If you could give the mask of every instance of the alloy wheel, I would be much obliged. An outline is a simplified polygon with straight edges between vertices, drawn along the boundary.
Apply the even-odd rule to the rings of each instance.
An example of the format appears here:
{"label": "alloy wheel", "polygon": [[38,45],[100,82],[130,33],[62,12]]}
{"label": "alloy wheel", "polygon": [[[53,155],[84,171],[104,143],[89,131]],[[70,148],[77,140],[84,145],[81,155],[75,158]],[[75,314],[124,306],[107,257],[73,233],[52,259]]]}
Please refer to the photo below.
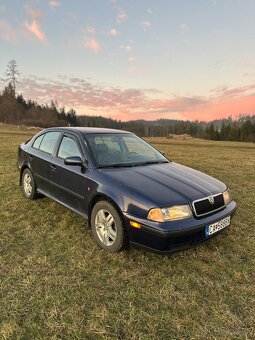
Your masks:
{"label": "alloy wheel", "polygon": [[117,234],[117,230],[114,218],[110,212],[105,209],[102,209],[97,212],[95,219],[95,227],[97,235],[100,240],[104,245],[109,246],[113,245],[115,241]]}
{"label": "alloy wheel", "polygon": [[30,197],[33,189],[32,185],[32,181],[31,176],[27,173],[26,173],[23,180],[23,186],[25,194],[29,197],[29,195]]}

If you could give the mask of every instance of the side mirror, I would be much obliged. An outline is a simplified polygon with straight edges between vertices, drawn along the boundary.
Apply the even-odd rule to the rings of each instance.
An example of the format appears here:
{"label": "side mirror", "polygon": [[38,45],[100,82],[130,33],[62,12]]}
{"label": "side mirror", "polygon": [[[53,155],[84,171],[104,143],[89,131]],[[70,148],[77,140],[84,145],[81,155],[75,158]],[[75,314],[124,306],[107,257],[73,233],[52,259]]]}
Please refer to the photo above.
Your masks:
{"label": "side mirror", "polygon": [[162,155],[165,156],[165,152],[161,150],[159,150]]}
{"label": "side mirror", "polygon": [[88,163],[86,159],[86,161],[82,161],[82,159],[78,156],[72,156],[74,157],[69,157],[65,158],[64,163],[67,165],[76,166],[80,166],[86,169],[88,168]]}

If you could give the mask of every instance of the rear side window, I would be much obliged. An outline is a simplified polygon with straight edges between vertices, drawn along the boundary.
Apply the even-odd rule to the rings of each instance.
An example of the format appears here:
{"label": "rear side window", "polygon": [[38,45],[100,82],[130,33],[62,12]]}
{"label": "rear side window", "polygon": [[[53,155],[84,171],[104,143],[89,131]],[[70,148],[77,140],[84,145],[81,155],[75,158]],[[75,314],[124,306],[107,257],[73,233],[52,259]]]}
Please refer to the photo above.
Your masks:
{"label": "rear side window", "polygon": [[39,148],[40,150],[48,153],[51,154],[53,153],[56,143],[60,134],[60,132],[49,132],[47,133],[46,133],[41,143]]}
{"label": "rear side window", "polygon": [[81,154],[78,146],[75,140],[69,137],[65,136],[64,136],[60,145],[58,153],[58,157],[65,159],[65,158],[70,157],[77,156],[81,157]]}
{"label": "rear side window", "polygon": [[39,149],[41,143],[43,138],[44,138],[45,134],[43,134],[41,135],[35,139],[34,143],[33,144],[33,148]]}

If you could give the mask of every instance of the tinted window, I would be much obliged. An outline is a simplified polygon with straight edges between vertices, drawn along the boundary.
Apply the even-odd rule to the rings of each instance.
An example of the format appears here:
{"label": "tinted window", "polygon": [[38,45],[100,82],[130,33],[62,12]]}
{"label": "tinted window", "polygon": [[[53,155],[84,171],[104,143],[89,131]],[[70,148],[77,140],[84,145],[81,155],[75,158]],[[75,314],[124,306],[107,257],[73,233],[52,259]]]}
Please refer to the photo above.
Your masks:
{"label": "tinted window", "polygon": [[41,150],[50,154],[52,154],[54,150],[56,143],[60,134],[60,132],[50,132],[46,133],[42,141],[40,146],[40,150]]}
{"label": "tinted window", "polygon": [[70,138],[71,137],[64,136],[61,143],[59,148],[58,155],[59,157],[64,159],[68,157],[77,156],[81,157],[81,154],[78,146],[74,139]]}
{"label": "tinted window", "polygon": [[44,138],[45,134],[44,134],[42,135],[41,135],[35,139],[34,143],[33,144],[33,148],[39,149],[41,143],[43,138]]}

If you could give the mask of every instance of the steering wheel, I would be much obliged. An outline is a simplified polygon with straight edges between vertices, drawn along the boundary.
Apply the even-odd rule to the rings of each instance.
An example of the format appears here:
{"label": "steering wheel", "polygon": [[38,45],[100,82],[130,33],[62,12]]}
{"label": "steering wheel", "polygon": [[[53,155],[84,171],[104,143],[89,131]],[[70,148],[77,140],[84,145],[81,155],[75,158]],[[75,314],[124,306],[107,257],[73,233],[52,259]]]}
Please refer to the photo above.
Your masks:
{"label": "steering wheel", "polygon": [[130,152],[126,155],[125,160],[126,160],[130,158],[130,156],[135,155],[137,155],[137,152]]}

